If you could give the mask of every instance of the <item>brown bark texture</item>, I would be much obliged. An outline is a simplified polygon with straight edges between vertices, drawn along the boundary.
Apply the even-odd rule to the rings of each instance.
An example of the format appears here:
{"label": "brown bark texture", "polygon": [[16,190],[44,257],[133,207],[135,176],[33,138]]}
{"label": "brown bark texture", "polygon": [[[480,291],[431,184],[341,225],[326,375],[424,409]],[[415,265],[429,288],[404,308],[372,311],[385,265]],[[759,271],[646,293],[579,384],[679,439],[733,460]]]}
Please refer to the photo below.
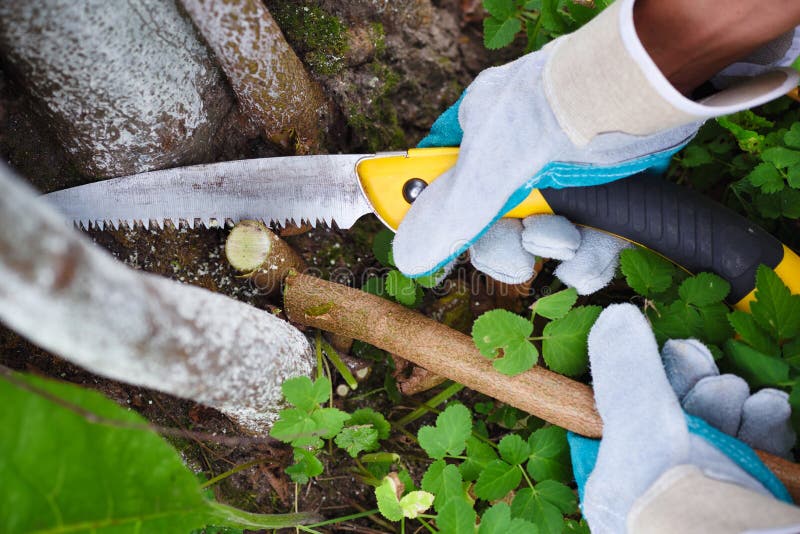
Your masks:
{"label": "brown bark texture", "polygon": [[311,374],[315,356],[306,338],[288,323],[267,312],[219,294],[130,269],[72,229],[27,186],[16,180],[4,165],[0,169],[0,321],[43,348],[99,375],[183,397],[217,408],[253,433],[266,432],[282,406],[281,383],[290,377]]}
{"label": "brown bark texture", "polygon": [[[602,437],[602,422],[595,408],[592,389],[586,385],[537,366],[515,377],[504,376],[493,368],[490,361],[479,353],[470,337],[404,307],[373,295],[306,275],[289,275],[285,285],[285,310],[291,321],[359,339],[408,360],[429,370],[580,435],[595,438]],[[761,459],[784,483],[795,499],[800,499],[800,465],[757,450]]]}
{"label": "brown bark texture", "polygon": [[320,87],[309,75],[261,0],[179,0],[216,56],[232,87],[244,112],[268,138],[281,144],[293,136],[294,150],[302,153],[317,152],[334,116],[333,106]]}
{"label": "brown bark texture", "polygon": [[97,177],[110,177],[205,160],[209,157],[210,142],[223,118],[234,104],[222,76],[189,20],[179,12],[174,0],[141,0],[134,2],[98,0],[31,0],[23,2],[0,1],[0,57],[4,65],[36,102],[38,108],[82,174]]}

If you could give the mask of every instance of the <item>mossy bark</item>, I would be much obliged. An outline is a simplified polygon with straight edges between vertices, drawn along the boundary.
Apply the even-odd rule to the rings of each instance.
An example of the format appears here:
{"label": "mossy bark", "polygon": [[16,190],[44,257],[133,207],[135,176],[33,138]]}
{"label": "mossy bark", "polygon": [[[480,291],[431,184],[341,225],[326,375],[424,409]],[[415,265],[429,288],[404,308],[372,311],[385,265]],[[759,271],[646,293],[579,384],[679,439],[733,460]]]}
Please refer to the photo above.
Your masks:
{"label": "mossy bark", "polygon": [[333,107],[318,84],[311,79],[261,0],[179,0],[214,53],[235,92],[243,111],[269,139],[279,144],[291,143],[294,151],[298,153],[318,152],[333,118]]}

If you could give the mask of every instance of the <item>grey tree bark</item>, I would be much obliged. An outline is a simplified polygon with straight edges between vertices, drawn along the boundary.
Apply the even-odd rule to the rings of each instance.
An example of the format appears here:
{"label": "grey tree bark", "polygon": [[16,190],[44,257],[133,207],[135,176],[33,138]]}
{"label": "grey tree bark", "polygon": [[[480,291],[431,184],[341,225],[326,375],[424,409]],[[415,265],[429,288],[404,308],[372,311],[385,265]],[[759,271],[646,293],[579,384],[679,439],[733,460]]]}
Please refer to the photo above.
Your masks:
{"label": "grey tree bark", "polygon": [[43,348],[99,375],[194,400],[221,410],[251,432],[264,432],[276,418],[282,399],[280,384],[290,377],[311,374],[315,359],[307,339],[295,327],[271,314],[218,294],[130,269],[93,244],[37,198],[34,192],[11,175],[11,171],[0,163],[0,321]]}

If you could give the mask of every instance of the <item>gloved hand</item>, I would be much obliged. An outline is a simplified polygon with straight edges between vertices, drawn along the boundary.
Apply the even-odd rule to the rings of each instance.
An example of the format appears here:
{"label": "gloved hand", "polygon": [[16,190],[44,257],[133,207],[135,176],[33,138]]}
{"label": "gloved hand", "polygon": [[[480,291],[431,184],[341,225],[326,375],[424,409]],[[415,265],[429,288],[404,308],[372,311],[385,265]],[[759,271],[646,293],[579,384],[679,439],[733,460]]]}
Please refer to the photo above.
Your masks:
{"label": "gloved hand", "polygon": [[[394,242],[394,259],[398,268],[411,277],[434,273],[466,250],[505,213],[525,198],[532,188],[596,185],[637,173],[655,166],[663,166],[696,132],[702,120],[764,103],[785,93],[797,83],[798,75],[789,69],[767,73],[758,84],[752,83],[716,94],[701,102],[691,101],[677,92],[660,72],[641,45],[633,25],[633,0],[618,0],[595,19],[575,33],[557,39],[542,50],[500,67],[484,70],[468,88],[458,103],[440,117],[430,135],[420,146],[462,146],[456,166],[425,189],[414,203],[399,228]],[[520,280],[522,273],[532,272],[533,259],[520,254],[503,269],[494,268],[494,273],[507,281]],[[521,225],[506,222],[492,234],[497,238],[512,231],[521,234]],[[501,239],[519,253],[520,248],[510,237]],[[528,272],[522,267],[525,258],[531,266]]]}
{"label": "gloved hand", "polygon": [[[665,346],[664,359],[672,381],[668,379],[652,332],[643,314],[633,304],[612,305],[602,312],[590,333],[588,343],[596,404],[604,425],[602,442],[591,440],[571,435],[570,442],[575,475],[579,485],[583,512],[594,534],[626,532],[629,513],[639,499],[667,473],[680,466],[690,466],[704,477],[732,483],[759,494],[791,502],[786,489],[745,444],[713,428],[699,419],[683,414],[678,395],[705,397],[704,406],[709,407],[712,400],[701,385],[709,371],[707,356],[697,342],[677,341]],[[763,440],[766,428],[752,429]]]}

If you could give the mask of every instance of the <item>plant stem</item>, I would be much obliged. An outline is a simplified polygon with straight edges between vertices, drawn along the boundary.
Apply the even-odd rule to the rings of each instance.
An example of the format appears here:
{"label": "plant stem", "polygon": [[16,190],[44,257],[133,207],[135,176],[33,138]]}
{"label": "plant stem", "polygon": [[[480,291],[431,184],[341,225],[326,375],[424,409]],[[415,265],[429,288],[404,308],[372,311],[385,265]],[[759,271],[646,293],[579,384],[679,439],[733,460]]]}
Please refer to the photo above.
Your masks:
{"label": "plant stem", "polygon": [[270,461],[268,458],[260,458],[239,465],[210,479],[201,485],[201,489],[205,489],[219,482],[232,475],[249,468]]}
{"label": "plant stem", "polygon": [[358,383],[348,367],[341,358],[338,352],[331,344],[327,343],[324,339],[320,339],[323,351],[350,388],[353,390],[357,389]]}
{"label": "plant stem", "polygon": [[404,426],[418,419],[433,410],[433,409],[459,392],[465,387],[461,384],[455,383],[451,383],[450,385],[414,410],[399,420],[395,423],[400,426]]}
{"label": "plant stem", "polygon": [[349,515],[331,519],[316,523],[305,526],[308,528],[316,528],[325,526],[344,522],[370,516],[379,513],[378,509],[371,509],[373,510],[364,511]]}

